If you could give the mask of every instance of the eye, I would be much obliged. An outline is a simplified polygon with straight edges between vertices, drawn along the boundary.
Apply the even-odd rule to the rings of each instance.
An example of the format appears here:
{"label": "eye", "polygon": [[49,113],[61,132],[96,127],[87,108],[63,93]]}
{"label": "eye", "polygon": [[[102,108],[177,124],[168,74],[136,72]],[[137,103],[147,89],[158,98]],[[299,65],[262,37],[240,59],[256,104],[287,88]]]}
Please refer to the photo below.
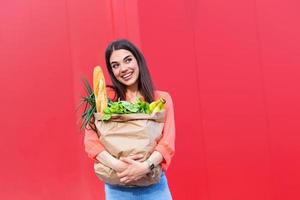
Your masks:
{"label": "eye", "polygon": [[119,64],[113,64],[110,66],[114,69],[118,68]]}
{"label": "eye", "polygon": [[129,58],[125,60],[126,63],[130,63],[132,60],[132,58]]}

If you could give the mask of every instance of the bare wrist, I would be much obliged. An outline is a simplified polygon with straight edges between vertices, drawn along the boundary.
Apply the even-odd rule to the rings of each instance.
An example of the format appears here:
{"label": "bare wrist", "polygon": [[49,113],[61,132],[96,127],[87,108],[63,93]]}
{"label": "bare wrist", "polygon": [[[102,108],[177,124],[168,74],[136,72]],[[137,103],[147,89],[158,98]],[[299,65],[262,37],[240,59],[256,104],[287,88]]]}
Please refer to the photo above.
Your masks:
{"label": "bare wrist", "polygon": [[116,171],[122,171],[123,167],[122,169],[122,162],[120,160],[116,159],[115,161],[114,159],[113,165],[113,169]]}

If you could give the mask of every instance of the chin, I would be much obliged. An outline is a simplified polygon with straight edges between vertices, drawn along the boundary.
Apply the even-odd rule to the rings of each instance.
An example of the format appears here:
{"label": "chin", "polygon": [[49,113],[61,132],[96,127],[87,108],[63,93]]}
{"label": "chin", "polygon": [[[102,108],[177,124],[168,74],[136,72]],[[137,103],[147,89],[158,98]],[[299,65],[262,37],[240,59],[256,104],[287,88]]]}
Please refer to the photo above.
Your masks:
{"label": "chin", "polygon": [[122,83],[128,87],[134,85],[134,81],[133,83],[131,82],[128,83],[129,82],[124,83]]}

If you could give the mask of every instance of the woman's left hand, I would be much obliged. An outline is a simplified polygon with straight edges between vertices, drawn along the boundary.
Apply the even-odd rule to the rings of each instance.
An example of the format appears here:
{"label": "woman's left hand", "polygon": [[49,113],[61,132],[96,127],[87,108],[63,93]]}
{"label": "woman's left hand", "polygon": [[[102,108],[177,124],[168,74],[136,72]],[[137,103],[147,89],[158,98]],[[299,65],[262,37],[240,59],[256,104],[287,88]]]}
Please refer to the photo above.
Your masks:
{"label": "woman's left hand", "polygon": [[136,161],[127,157],[121,157],[120,160],[127,163],[128,165],[128,166],[123,172],[117,173],[118,177],[119,177],[121,182],[124,183],[129,183],[129,182],[137,180],[144,176],[146,174],[150,172],[150,170],[147,162],[142,162]]}

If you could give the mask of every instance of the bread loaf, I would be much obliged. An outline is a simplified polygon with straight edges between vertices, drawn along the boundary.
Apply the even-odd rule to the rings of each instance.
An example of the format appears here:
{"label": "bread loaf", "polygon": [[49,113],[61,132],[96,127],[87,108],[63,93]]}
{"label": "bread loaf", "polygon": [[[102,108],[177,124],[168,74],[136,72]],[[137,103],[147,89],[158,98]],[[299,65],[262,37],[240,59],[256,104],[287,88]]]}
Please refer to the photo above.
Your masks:
{"label": "bread loaf", "polygon": [[100,66],[96,66],[94,69],[93,74],[93,88],[95,97],[96,105],[96,109],[98,113],[103,113],[103,111],[107,106],[108,101],[107,98],[106,87],[104,75],[102,70]]}

